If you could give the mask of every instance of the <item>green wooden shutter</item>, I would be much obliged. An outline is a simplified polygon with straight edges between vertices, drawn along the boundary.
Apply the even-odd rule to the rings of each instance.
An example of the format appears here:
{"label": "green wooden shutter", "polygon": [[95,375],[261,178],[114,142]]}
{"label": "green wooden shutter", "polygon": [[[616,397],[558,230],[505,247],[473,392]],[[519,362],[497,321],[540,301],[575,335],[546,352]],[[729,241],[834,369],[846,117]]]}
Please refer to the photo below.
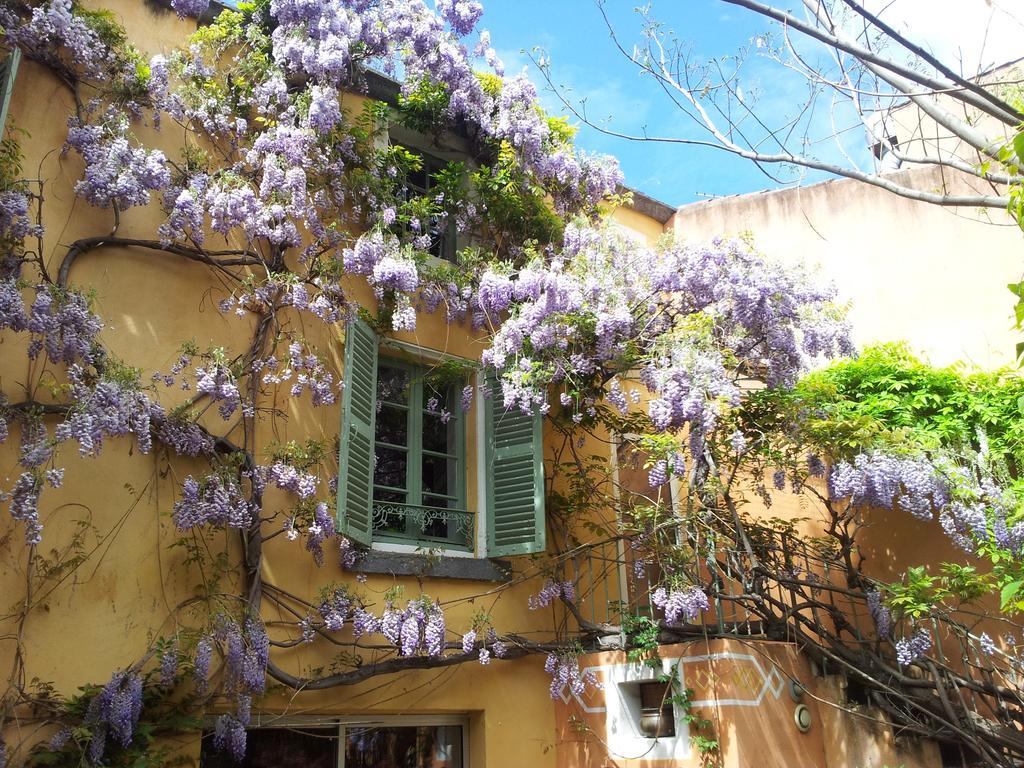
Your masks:
{"label": "green wooden shutter", "polygon": [[545,548],[544,483],[542,448],[541,414],[526,415],[517,408],[505,411],[500,385],[489,373],[485,382],[494,394],[483,400],[485,414],[487,475],[487,540],[489,557],[543,552]]}
{"label": "green wooden shutter", "polygon": [[347,324],[340,443],[338,494],[338,529],[346,536],[365,545],[370,545],[372,526],[374,450],[377,380],[378,338],[372,329],[363,321],[356,319]]}
{"label": "green wooden shutter", "polygon": [[8,111],[21,54],[20,49],[15,47],[11,52],[0,64],[0,136],[5,129]]}

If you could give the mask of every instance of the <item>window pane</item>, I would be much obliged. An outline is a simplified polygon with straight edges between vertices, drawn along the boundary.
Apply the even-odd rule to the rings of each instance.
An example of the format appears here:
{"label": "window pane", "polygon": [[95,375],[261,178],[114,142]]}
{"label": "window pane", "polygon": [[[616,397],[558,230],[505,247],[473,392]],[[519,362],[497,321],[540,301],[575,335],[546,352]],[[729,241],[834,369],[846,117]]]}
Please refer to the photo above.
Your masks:
{"label": "window pane", "polygon": [[422,529],[423,535],[432,538],[450,540],[463,544],[468,535],[466,529],[467,521],[459,519],[448,519],[431,516],[431,510],[458,509],[459,505],[456,500],[430,496],[424,496],[424,511]]}
{"label": "window pane", "polygon": [[337,767],[338,735],[337,727],[326,728],[272,728],[252,729],[247,731],[247,745],[245,757],[242,762],[235,762],[229,753],[217,751],[214,746],[212,734],[204,734],[201,747],[200,768],[333,768]]}
{"label": "window pane", "polygon": [[376,417],[376,441],[399,445],[407,445],[408,433],[408,411],[388,404],[383,404]]}
{"label": "window pane", "polygon": [[421,532],[423,536],[432,538],[443,539],[448,539],[450,530],[450,522],[445,520],[433,519],[425,519]]}
{"label": "window pane", "polygon": [[457,499],[448,498],[439,496],[425,495],[423,499],[424,506],[445,509],[460,509]]}
{"label": "window pane", "polygon": [[449,229],[449,220],[444,217],[432,217],[428,223],[427,233],[430,235],[431,240],[430,245],[427,250],[432,255],[441,259],[446,259],[448,252],[448,246],[447,242]]}
{"label": "window pane", "polygon": [[424,381],[424,408],[428,411],[437,414],[443,411],[453,412],[454,408],[451,385],[439,382],[440,376],[428,374]]}
{"label": "window pane", "polygon": [[407,497],[405,493],[394,492],[374,488],[374,509],[372,525],[375,533],[385,533],[404,536],[406,532],[405,504]]}
{"label": "window pane", "polygon": [[398,488],[406,488],[407,459],[406,452],[402,450],[376,447],[375,454],[374,484]]}
{"label": "window pane", "polygon": [[412,194],[421,194],[429,190],[431,179],[428,170],[428,164],[425,158],[419,170],[411,170],[408,174],[407,178],[408,186],[411,188]]}
{"label": "window pane", "polygon": [[426,412],[423,417],[423,449],[430,451],[452,454],[456,453],[456,429],[458,422],[453,416],[446,421],[437,415]]}
{"label": "window pane", "polygon": [[413,726],[405,727],[363,728],[346,727],[345,768],[463,768],[462,745],[462,726]]}
{"label": "window pane", "polygon": [[409,378],[409,372],[402,368],[378,364],[378,407],[381,402],[389,402],[399,404],[407,404],[408,400]]}
{"label": "window pane", "polygon": [[451,459],[425,455],[423,458],[422,487],[424,494],[455,495],[456,486],[454,480],[456,462]]}

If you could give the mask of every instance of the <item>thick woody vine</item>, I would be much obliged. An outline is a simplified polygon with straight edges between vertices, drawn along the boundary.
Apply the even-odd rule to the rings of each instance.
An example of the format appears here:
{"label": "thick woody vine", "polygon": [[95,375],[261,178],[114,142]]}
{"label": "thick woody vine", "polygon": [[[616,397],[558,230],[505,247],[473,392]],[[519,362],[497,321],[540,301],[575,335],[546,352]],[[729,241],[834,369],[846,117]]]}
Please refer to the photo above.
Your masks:
{"label": "thick woody vine", "polygon": [[[888,433],[849,416],[858,388],[798,383],[812,359],[852,353],[842,312],[806,272],[772,263],[743,241],[642,246],[602,220],[621,199],[615,162],[574,149],[571,126],[542,112],[526,76],[506,77],[485,33],[475,31],[483,8],[471,0],[439,0],[436,13],[421,3],[259,2],[223,11],[171,56],[142,57],[111,14],[55,0],[38,4],[0,3],[6,44],[52,72],[74,97],[65,148],[84,170],[73,191],[111,224],[48,258],[45,190],[21,180],[15,130],[4,140],[0,198],[0,326],[7,348],[24,349],[29,376],[0,400],[0,438],[18,441],[19,474],[3,494],[29,552],[25,594],[11,613],[16,649],[0,719],[28,738],[0,746],[0,765],[159,762],[160,735],[204,727],[199,717],[215,710],[214,744],[241,758],[253,705],[271,683],[302,691],[356,684],[377,675],[546,653],[553,695],[589,685],[575,657],[623,636],[627,646],[735,634],[736,627],[699,621],[713,601],[732,600],[761,622],[766,638],[796,640],[812,658],[856,679],[901,728],[968,746],[995,766],[1023,750],[1006,726],[1019,714],[1013,650],[965,624],[959,600],[999,583],[1007,623],[1020,601],[1017,459],[1022,451],[1005,412],[1017,381],[993,380],[977,405],[985,414],[918,433]],[[299,397],[313,408],[336,403],[343,383],[327,354],[300,331],[307,320],[330,331],[359,315],[383,333],[411,329],[428,312],[489,340],[482,361],[501,381],[494,391],[463,390],[461,409],[478,397],[500,398],[506,407],[547,414],[561,440],[551,472],[573,478],[566,490],[549,488],[550,553],[521,567],[515,581],[547,577],[529,608],[554,611],[551,640],[537,642],[479,612],[468,627],[448,627],[445,604],[391,590],[375,601],[356,579],[330,584],[317,595],[296,595],[262,578],[263,544],[277,536],[301,543],[318,565],[335,556],[350,567],[355,547],[335,530],[336,444],[256,444],[256,423],[281,418],[280,401]],[[68,461],[89,460],[115,439],[193,472],[181,479],[172,516],[190,563],[201,572],[205,591],[171,610],[179,630],[157,638],[148,652],[76,696],[24,679],[24,626],[44,595],[89,558],[87,526],[69,541],[51,543],[41,514]],[[224,317],[247,332],[248,346],[234,351],[182,340],[179,357],[167,371],[140,371],[105,344],[102,322],[74,280],[76,265],[113,248],[139,259],[181,259],[207,267]],[[856,536],[869,504],[939,519],[958,545],[993,562],[992,575],[958,571],[881,588],[860,575]],[[601,624],[585,620],[576,562],[608,543],[623,546],[636,579],[647,568],[663,575],[649,597],[661,612],[640,639],[638,616]],[[771,502],[771,485],[815,497],[827,514],[827,536],[817,541],[747,519],[743,498],[750,490]],[[422,169],[422,156],[386,140],[389,121],[432,137],[457,133],[471,160],[447,164],[427,194],[410,194],[402,179]],[[609,434],[634,435],[650,476],[644,492],[616,487],[603,459]],[[989,654],[961,669],[929,657],[929,623],[938,621]],[[314,641],[337,649],[340,669],[296,675],[276,661],[283,650]],[[341,99],[369,87],[370,67],[395,71],[406,79],[394,106]],[[454,264],[439,265],[428,253],[450,222],[468,243]],[[178,158],[144,146],[138,135],[158,126],[185,137]],[[949,697],[963,688],[1003,704],[980,720]],[[145,238],[133,233],[131,209],[160,207],[162,224]],[[831,599],[836,593],[858,599],[871,610],[872,627],[852,620]],[[350,299],[355,280],[370,283],[377,306],[360,307]],[[682,504],[665,502],[672,476],[687,490]],[[175,0],[179,15],[201,15],[206,3]],[[263,623],[265,603],[295,620]],[[288,509],[266,509],[269,491],[289,498]],[[827,563],[842,570],[842,582],[822,577]],[[227,530],[233,542],[218,550],[213,533]],[[474,598],[500,599],[506,585]]]}

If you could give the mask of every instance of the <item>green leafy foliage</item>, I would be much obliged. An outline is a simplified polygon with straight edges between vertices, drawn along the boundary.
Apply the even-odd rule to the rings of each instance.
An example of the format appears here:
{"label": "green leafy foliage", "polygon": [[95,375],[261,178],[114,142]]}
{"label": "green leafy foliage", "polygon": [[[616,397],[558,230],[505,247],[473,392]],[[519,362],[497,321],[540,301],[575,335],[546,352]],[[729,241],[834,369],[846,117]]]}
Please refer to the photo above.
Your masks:
{"label": "green leafy foliage", "polygon": [[442,85],[423,77],[414,88],[400,94],[398,101],[399,120],[406,126],[421,133],[430,134],[437,132],[445,123],[445,113],[449,106],[450,96],[447,89]]}
{"label": "green leafy foliage", "polygon": [[[744,407],[741,420],[747,432],[754,426],[773,436],[760,450],[768,465],[785,466],[798,474],[808,448],[835,459],[852,460],[857,454],[880,450],[890,454],[939,456],[973,476],[978,473],[993,477],[1006,492],[1005,526],[1011,528],[1024,519],[1024,482],[1019,475],[1024,463],[1024,380],[1016,370],[981,372],[959,366],[936,368],[918,359],[903,344],[872,346],[856,359],[840,361],[803,379],[791,394],[767,390],[754,395]],[[974,602],[995,591],[999,593],[1002,612],[1012,614],[1024,610],[1024,567],[1014,553],[1000,546],[994,531],[994,511],[987,511],[987,527],[972,536],[977,555],[992,568],[983,572],[974,564],[944,563],[937,577],[921,566],[908,567],[901,582],[886,587],[887,603],[897,617],[915,621],[926,616],[939,605],[956,606]],[[973,482],[959,482],[956,472],[947,477],[953,497],[970,506],[976,502]]]}
{"label": "green leafy foliage", "polygon": [[658,653],[658,643],[659,628],[658,623],[648,616],[640,615],[635,615],[625,610],[625,606],[620,603],[618,606],[621,612],[621,625],[627,639],[627,659],[633,663],[640,663],[650,668],[656,668],[660,666],[660,657]]}
{"label": "green leafy foliage", "polygon": [[[203,720],[194,714],[194,701],[189,697],[173,699],[169,691],[147,680],[143,692],[143,709],[130,746],[123,747],[114,739],[108,738],[102,764],[116,768],[162,768],[191,763],[189,759],[167,748],[166,736],[200,730],[203,726]],[[74,768],[94,764],[87,759],[89,743],[93,736],[92,728],[83,724],[70,728],[70,736],[62,746],[41,742],[28,755],[24,765],[34,767]],[[84,723],[90,702],[102,691],[100,686],[90,684],[79,688],[80,694],[64,699],[58,698],[52,690],[48,691],[50,703],[58,709],[58,722]]]}
{"label": "green leafy foliage", "polygon": [[[989,451],[1018,467],[1024,458],[1024,379],[1012,371],[970,372],[959,367],[935,368],[915,357],[905,346],[893,344],[870,347],[856,359],[841,361],[803,379],[782,409],[799,420],[800,427],[811,443],[841,458],[878,447],[915,452],[940,449],[973,453],[979,449],[979,432],[988,440]],[[773,392],[762,398],[777,397]]]}

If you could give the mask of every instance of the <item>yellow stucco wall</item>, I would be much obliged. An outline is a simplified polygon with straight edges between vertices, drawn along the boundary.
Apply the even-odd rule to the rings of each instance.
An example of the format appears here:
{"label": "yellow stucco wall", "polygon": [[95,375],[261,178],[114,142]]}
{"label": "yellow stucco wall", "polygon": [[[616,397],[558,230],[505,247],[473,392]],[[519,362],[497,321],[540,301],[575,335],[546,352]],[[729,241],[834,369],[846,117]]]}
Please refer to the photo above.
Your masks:
{"label": "yellow stucco wall", "polygon": [[[690,690],[691,714],[708,721],[719,742],[718,765],[722,768],[805,768],[879,768],[902,765],[906,768],[932,768],[940,764],[936,745],[912,739],[897,740],[883,715],[876,709],[848,704],[838,676],[816,677],[805,658],[790,644],[735,640],[698,640],[662,648],[660,666],[679,679],[681,688]],[[670,758],[656,752],[657,745],[648,745],[646,752],[615,734],[631,732],[621,713],[630,685],[616,682],[625,667],[632,670],[633,679],[653,679],[653,674],[619,652],[588,654],[580,658],[581,668],[592,670],[603,687],[592,688],[577,696],[568,691],[554,704],[559,721],[558,746],[559,768],[694,768],[717,764],[696,749],[677,744]],[[810,711],[810,728],[802,733],[795,724],[795,710],[802,705]],[[689,727],[680,719],[677,707],[676,737]],[[803,690],[794,697],[790,692],[790,681],[797,681]],[[692,725],[688,733],[699,732]]]}
{"label": "yellow stucco wall", "polygon": [[[90,555],[80,567],[48,576],[33,596],[34,606],[23,629],[27,647],[23,678],[50,681],[65,695],[86,683],[105,682],[113,671],[141,657],[155,638],[175,632],[175,609],[194,596],[199,575],[186,564],[185,550],[171,546],[178,537],[169,513],[186,474],[202,472],[201,462],[169,461],[161,451],[139,456],[130,440],[113,440],[98,459],[74,457],[74,446],[64,447],[65,487],[44,493],[42,556],[53,561],[74,553],[67,546],[79,533],[81,553]],[[550,697],[542,656],[482,666],[474,664],[374,678],[362,684],[319,692],[274,692],[259,703],[255,717],[264,723],[277,716],[444,713],[469,716],[472,768],[512,766],[567,766],[565,712]],[[107,323],[100,338],[114,354],[143,369],[143,377],[170,369],[182,341],[237,349],[252,331],[252,320],[219,313],[216,307],[225,290],[206,267],[151,251],[113,248],[89,252],[73,266],[71,284],[95,289],[95,309]],[[45,181],[45,257],[52,273],[75,238],[106,233],[114,217],[75,198],[72,188],[82,169],[77,156],[59,154],[73,105],[65,88],[43,68],[25,60],[12,98],[10,121],[32,135],[23,144],[25,168]],[[543,578],[535,575],[497,597],[483,594],[492,585],[452,580],[371,575],[359,589],[379,603],[386,589],[401,584],[410,598],[424,592],[444,602],[450,629],[463,632],[476,610],[488,609],[498,630],[529,633],[532,640],[544,639],[562,615],[527,611],[527,597],[538,590]],[[263,577],[289,591],[311,599],[332,581],[354,585],[354,575],[340,570],[332,551],[324,568],[316,568],[300,543],[278,536],[264,547]],[[339,406],[312,409],[304,399],[276,397],[265,404],[281,413],[258,421],[255,437],[257,456],[273,441],[333,440],[340,426]],[[195,25],[132,0],[102,2],[120,15],[131,37],[147,55],[174,49]],[[441,316],[420,316],[416,332],[396,337],[413,345],[478,360],[483,342],[464,327],[447,325]],[[5,516],[0,519],[0,596],[22,595],[28,577],[21,527]],[[287,318],[341,370],[343,329],[294,316]],[[284,668],[295,673],[331,665],[333,650],[321,643],[274,654]],[[19,343],[6,336],[0,346],[0,375],[6,391],[13,391],[29,374]],[[123,214],[119,235],[150,237],[164,217],[156,205]],[[138,131],[145,142],[178,159],[184,132],[168,120],[159,134],[148,127]],[[631,209],[616,211],[616,222],[650,243],[662,235],[665,227]],[[728,755],[738,755],[744,723],[725,710],[717,718]],[[763,226],[775,238],[768,219],[707,219],[704,235]],[[8,486],[16,475],[17,428],[0,451],[0,471]],[[0,618],[0,671],[11,670],[13,646],[7,636],[17,628]],[[476,511],[477,477],[472,444],[466,482],[471,510]],[[363,305],[372,305],[372,294],[361,280],[349,280],[344,288]],[[272,622],[295,617],[265,602],[264,615],[275,638],[282,636]],[[592,604],[619,599],[617,575],[606,592],[585,596]],[[597,435],[580,452],[607,456],[607,435]],[[159,398],[168,408],[183,400],[187,393],[161,388]],[[266,496],[267,510],[288,508],[286,495],[271,491]],[[7,740],[13,745],[29,735],[14,722]],[[182,739],[183,754],[198,754],[198,738]],[[550,431],[546,445],[549,467],[559,443]],[[533,572],[528,557],[514,563],[518,574]],[[233,566],[241,562],[236,542],[228,545]],[[466,427],[471,444],[476,431],[474,410]],[[698,229],[681,223],[683,234],[696,240]],[[568,477],[555,477],[554,488],[564,491]],[[611,509],[594,520],[613,525]],[[786,664],[802,664],[786,646]],[[731,756],[732,765],[749,764]],[[215,415],[210,426],[223,427]]]}
{"label": "yellow stucco wall", "polygon": [[[61,450],[66,476],[63,488],[45,492],[41,511],[44,531],[40,554],[54,561],[71,553],[66,544],[81,530],[79,549],[90,557],[79,567],[44,580],[23,629],[26,640],[23,678],[51,681],[60,693],[69,694],[83,684],[105,682],[112,672],[141,657],[156,638],[176,631],[175,609],[191,599],[201,575],[186,565],[184,549],[172,547],[177,537],[170,510],[186,474],[203,472],[202,462],[168,461],[162,450],[140,456],[130,440],[112,440],[99,458],[78,459],[72,445]],[[277,715],[461,713],[470,717],[471,764],[555,766],[554,712],[541,657],[481,666],[476,664],[376,678],[360,685],[318,692],[271,694],[260,702],[254,716],[265,723]],[[144,249],[103,248],[82,256],[71,271],[70,284],[94,290],[94,308],[106,322],[100,339],[113,354],[142,369],[145,382],[153,371],[168,371],[183,341],[237,350],[253,331],[253,320],[219,312],[216,305],[227,293],[208,267]],[[113,213],[90,207],[72,193],[83,166],[75,153],[60,154],[73,104],[67,89],[43,68],[26,59],[16,84],[10,111],[10,124],[27,129],[32,139],[24,141],[25,168],[44,180],[45,259],[55,273],[69,244],[78,238],[107,233],[113,225]],[[264,547],[263,578],[309,600],[331,582],[346,582],[379,604],[386,589],[401,584],[410,598],[424,592],[444,602],[450,629],[464,632],[477,610],[488,609],[499,631],[516,630],[541,640],[552,627],[550,615],[527,611],[527,597],[540,587],[536,580],[514,587],[501,596],[467,600],[495,585],[453,580],[369,575],[364,586],[354,585],[354,574],[342,572],[332,551],[324,568],[317,568],[300,544],[279,536]],[[276,396],[263,405],[280,410],[278,418],[260,418],[255,435],[257,456],[272,442],[334,439],[340,424],[339,406],[310,409],[307,400]],[[146,56],[173,51],[195,25],[133,0],[112,0],[101,5],[113,9]],[[416,331],[395,336],[406,343],[475,360],[483,348],[477,336],[436,316],[420,316]],[[28,577],[22,528],[5,515],[0,524],[0,595],[21,595]],[[340,371],[343,357],[343,328],[285,315]],[[333,650],[321,644],[275,653],[275,659],[288,671],[300,673],[331,664]],[[150,238],[164,217],[155,204],[123,213],[118,235]],[[5,336],[0,357],[0,375],[8,392],[28,375],[20,341]],[[135,126],[146,145],[162,149],[172,160],[179,159],[185,131],[166,120],[161,131]],[[466,425],[470,445],[466,487],[471,511],[476,511],[475,408]],[[7,486],[17,476],[18,429],[14,426],[9,441],[0,448],[0,463]],[[4,639],[13,626],[0,620],[0,669],[11,669],[14,644]],[[625,226],[646,236],[660,232],[660,227],[627,210]],[[360,278],[344,285],[350,296],[372,308],[372,294]],[[234,567],[242,561],[232,533],[212,536],[211,547],[227,544]],[[185,400],[189,393],[160,387],[158,398],[168,409]],[[282,492],[270,490],[265,499],[267,510],[286,509],[290,501]],[[264,601],[264,620],[295,619]],[[10,722],[7,742],[15,745],[31,735]],[[198,756],[198,738],[184,738],[179,746],[186,756]],[[199,606],[177,614],[184,624],[200,615]],[[346,107],[359,109],[359,97],[348,97]],[[207,424],[222,431],[224,426],[215,415]],[[515,564],[519,572],[531,567],[525,557]]]}
{"label": "yellow stucco wall", "polygon": [[[912,201],[851,180],[833,180],[804,187],[722,198],[683,206],[673,219],[676,236],[697,243],[714,236],[752,232],[757,249],[774,258],[809,263],[818,275],[836,282],[840,300],[851,303],[849,315],[857,345],[902,340],[937,365],[947,365],[959,360],[988,368],[1012,364],[1019,335],[1012,328],[1013,297],[1005,285],[1021,280],[1024,243],[1020,230],[1002,210],[960,211]],[[924,189],[937,188],[947,182],[955,192],[962,186],[936,168],[915,168],[892,174],[895,181]]]}
{"label": "yellow stucco wall", "polygon": [[[26,653],[23,678],[52,681],[59,692],[71,695],[80,684],[106,682],[112,672],[141,657],[156,637],[170,635],[176,628],[172,610],[190,598],[200,575],[186,567],[184,550],[170,546],[178,537],[169,514],[185,474],[202,472],[202,463],[167,459],[162,451],[140,456],[130,440],[112,440],[98,459],[78,459],[73,445],[61,450],[67,470],[64,487],[44,494],[42,557],[58,559],[83,521],[82,551],[91,555],[82,566],[44,581],[24,628]],[[257,706],[257,719],[272,714],[452,713],[470,716],[472,765],[554,765],[554,718],[541,657],[380,677],[356,686],[314,693],[269,695]],[[154,370],[168,371],[183,340],[237,350],[252,331],[252,321],[220,313],[215,305],[225,294],[220,281],[204,266],[152,251],[112,248],[88,252],[72,268],[70,284],[95,289],[94,308],[106,322],[100,338],[113,354],[142,369],[145,382]],[[68,245],[77,238],[108,233],[114,217],[75,198],[72,188],[83,167],[75,154],[60,154],[73,106],[68,91],[43,68],[25,60],[11,102],[10,123],[28,130],[31,138],[23,142],[26,169],[45,180],[46,260],[54,273]],[[500,631],[535,632],[542,639],[551,619],[526,610],[526,598],[539,587],[529,583],[512,588],[500,599],[466,600],[495,586],[479,582],[370,575],[362,587],[338,567],[336,552],[328,551],[326,566],[317,569],[301,544],[278,537],[265,546],[263,578],[311,600],[331,582],[347,582],[379,605],[386,590],[400,584],[410,599],[423,592],[443,601],[452,633],[467,630],[476,611],[487,608]],[[333,439],[339,433],[339,406],[310,409],[308,399],[278,398],[264,405],[282,409],[277,419],[261,418],[254,437],[259,458],[271,441]],[[135,0],[112,0],[101,5],[114,9],[146,56],[177,47],[195,25]],[[421,316],[417,331],[396,338],[430,349],[478,360],[482,347],[473,334],[436,316]],[[24,591],[26,558],[22,527],[5,514],[0,522],[0,592],[7,602]],[[288,319],[341,370],[343,328],[292,317]],[[334,651],[320,643],[315,651],[303,646],[275,656],[286,670],[299,673],[330,665]],[[25,357],[16,340],[5,336],[0,352],[0,376],[9,393],[27,376]],[[118,235],[151,238],[163,216],[156,204],[124,213]],[[178,160],[184,132],[169,120],[160,132],[136,127],[141,140]],[[18,429],[14,426],[9,441],[0,448],[0,467],[7,487],[17,475]],[[0,621],[0,668],[6,676],[13,662],[12,623]],[[344,287],[359,302],[372,307],[372,294],[359,278]],[[471,448],[467,479],[471,509],[476,511],[476,469]],[[159,400],[169,408],[188,396],[175,387],[158,391]],[[288,508],[289,500],[279,491],[266,496],[266,510]],[[30,734],[10,722],[6,741],[13,746]],[[295,618],[264,603],[264,619]],[[198,754],[198,737],[184,742],[184,754]],[[475,411],[466,424],[470,442],[475,434]],[[230,545],[233,566],[241,562],[237,546]],[[215,415],[208,424],[223,431],[225,425]],[[283,636],[271,626],[271,637]]]}

